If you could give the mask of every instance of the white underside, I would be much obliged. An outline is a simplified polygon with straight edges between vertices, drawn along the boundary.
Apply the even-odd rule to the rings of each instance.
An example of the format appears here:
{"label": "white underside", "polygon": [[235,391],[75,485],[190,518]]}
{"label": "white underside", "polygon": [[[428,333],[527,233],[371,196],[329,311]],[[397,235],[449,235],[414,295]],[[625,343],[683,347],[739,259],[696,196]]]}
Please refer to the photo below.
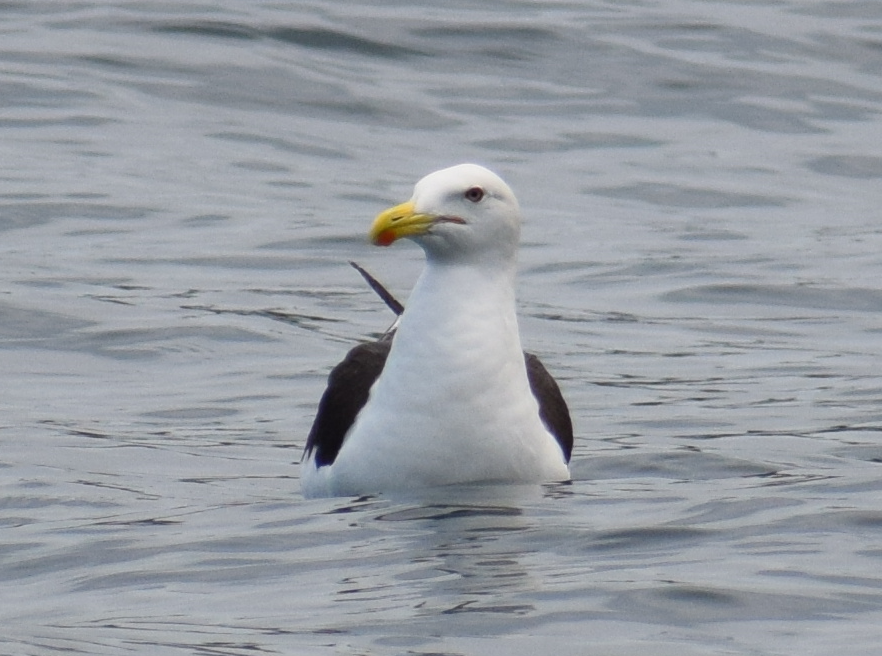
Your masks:
{"label": "white underside", "polygon": [[566,480],[570,477],[560,446],[540,421],[537,402],[529,387],[516,321],[512,271],[490,271],[478,267],[430,265],[418,281],[402,319],[387,363],[333,464],[317,469],[312,458],[302,466],[302,489],[306,497],[355,495],[456,484],[490,482],[536,483]]}

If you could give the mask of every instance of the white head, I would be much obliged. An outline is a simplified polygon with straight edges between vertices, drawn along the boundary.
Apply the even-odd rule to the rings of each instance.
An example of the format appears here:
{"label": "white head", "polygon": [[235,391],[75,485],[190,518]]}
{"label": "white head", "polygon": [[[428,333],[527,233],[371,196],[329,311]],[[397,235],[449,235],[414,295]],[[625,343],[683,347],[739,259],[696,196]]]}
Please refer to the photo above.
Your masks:
{"label": "white head", "polygon": [[430,261],[466,261],[476,263],[484,261],[515,260],[519,238],[521,217],[518,203],[512,191],[504,181],[486,168],[473,164],[462,164],[429,174],[416,184],[411,200],[384,211],[375,220],[370,232],[371,241],[378,245],[388,245],[402,237],[410,238],[424,249]]}

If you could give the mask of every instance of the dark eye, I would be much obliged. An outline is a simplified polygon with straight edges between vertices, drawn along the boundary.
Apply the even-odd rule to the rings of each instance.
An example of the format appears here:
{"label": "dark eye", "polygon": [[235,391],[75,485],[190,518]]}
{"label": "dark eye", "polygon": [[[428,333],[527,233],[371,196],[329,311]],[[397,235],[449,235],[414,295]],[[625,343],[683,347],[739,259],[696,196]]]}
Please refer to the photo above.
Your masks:
{"label": "dark eye", "polygon": [[479,187],[471,187],[464,193],[464,197],[468,200],[474,203],[478,203],[483,199],[484,195],[484,190]]}

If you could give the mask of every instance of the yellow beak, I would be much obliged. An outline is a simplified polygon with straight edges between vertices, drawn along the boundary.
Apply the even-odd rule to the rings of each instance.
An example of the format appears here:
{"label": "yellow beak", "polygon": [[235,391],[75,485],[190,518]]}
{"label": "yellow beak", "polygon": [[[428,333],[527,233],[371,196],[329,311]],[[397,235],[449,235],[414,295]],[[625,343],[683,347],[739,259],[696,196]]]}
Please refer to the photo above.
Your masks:
{"label": "yellow beak", "polygon": [[374,221],[369,231],[369,239],[375,245],[388,246],[398,239],[425,234],[433,224],[435,217],[427,214],[419,214],[415,212],[415,205],[411,200],[388,209],[379,214]]}

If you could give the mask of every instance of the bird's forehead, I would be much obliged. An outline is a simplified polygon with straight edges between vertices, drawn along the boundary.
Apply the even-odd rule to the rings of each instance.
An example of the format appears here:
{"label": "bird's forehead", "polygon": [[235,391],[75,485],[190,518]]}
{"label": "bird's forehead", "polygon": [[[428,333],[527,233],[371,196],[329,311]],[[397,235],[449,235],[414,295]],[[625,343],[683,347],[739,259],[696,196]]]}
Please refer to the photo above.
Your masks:
{"label": "bird's forehead", "polygon": [[463,164],[431,173],[421,179],[416,185],[414,191],[414,198],[423,197],[428,198],[432,197],[440,199],[450,194],[462,192],[472,187],[476,186],[501,192],[508,189],[504,182],[497,176],[486,168],[472,164]]}

